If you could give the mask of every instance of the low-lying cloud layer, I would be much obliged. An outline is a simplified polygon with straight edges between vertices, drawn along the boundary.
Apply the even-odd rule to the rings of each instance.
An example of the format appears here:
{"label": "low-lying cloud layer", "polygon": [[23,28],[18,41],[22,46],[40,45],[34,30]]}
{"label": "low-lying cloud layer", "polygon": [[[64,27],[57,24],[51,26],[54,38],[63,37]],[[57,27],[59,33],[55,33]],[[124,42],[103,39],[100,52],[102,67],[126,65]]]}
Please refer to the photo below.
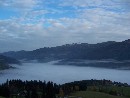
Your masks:
{"label": "low-lying cloud layer", "polygon": [[1,13],[0,18],[0,43],[1,47],[0,52],[12,50],[31,50],[42,47],[47,46],[55,46],[64,44],[69,43],[76,43],[80,42],[80,43],[84,42],[89,43],[94,43],[111,40],[120,41],[127,39],[130,37],[130,4],[129,0],[52,0],[0,0],[0,9]]}

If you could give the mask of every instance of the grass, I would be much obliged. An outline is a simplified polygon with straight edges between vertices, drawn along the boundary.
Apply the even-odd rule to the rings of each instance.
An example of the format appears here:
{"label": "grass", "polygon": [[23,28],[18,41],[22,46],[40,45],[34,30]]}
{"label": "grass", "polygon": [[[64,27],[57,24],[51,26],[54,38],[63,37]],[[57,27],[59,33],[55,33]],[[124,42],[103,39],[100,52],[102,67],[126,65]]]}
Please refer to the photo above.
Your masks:
{"label": "grass", "polygon": [[121,93],[123,93],[124,96],[130,97],[130,87],[123,87],[111,86],[112,87],[108,87],[108,89],[113,89]]}
{"label": "grass", "polygon": [[[111,86],[100,86],[104,91],[104,92],[108,93],[112,90],[113,91],[117,91],[119,93],[124,95],[125,96],[130,97],[130,87],[125,87]],[[99,92],[97,91],[99,91],[99,87],[97,86],[95,86],[95,91]],[[94,90],[90,89],[94,87],[90,86],[88,88],[89,91],[93,91]]]}
{"label": "grass", "polygon": [[[76,97],[82,97],[82,98],[127,98],[127,97],[121,97],[121,96],[113,96],[113,95],[105,94],[106,93],[94,92],[94,91],[80,91],[70,94],[70,96],[76,96],[76,97],[73,97],[73,98],[76,98]],[[71,98],[72,98],[72,97]]]}
{"label": "grass", "polygon": [[0,98],[4,98],[6,97],[1,97],[0,95]]}
{"label": "grass", "polygon": [[[67,98],[76,98],[80,97],[85,98],[130,98],[130,87],[124,87],[110,86],[88,86],[87,91],[78,91],[74,93],[71,93],[70,96],[72,96]],[[124,96],[116,96],[108,94],[110,91],[117,91],[117,92],[122,94]],[[99,92],[99,87],[103,89],[102,90],[105,92]],[[6,97],[1,97],[0,95],[0,98],[4,98]],[[124,97],[125,96],[127,97]]]}

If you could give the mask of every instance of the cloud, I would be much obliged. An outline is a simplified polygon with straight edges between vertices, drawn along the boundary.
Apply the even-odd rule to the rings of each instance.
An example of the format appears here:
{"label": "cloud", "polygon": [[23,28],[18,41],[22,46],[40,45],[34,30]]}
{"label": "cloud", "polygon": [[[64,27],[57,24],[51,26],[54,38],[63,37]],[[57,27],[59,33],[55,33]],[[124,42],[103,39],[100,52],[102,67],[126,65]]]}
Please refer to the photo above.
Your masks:
{"label": "cloud", "polygon": [[1,0],[0,2],[0,6],[3,7],[12,7],[12,8],[17,10],[21,9],[22,10],[26,10],[31,9],[37,6],[39,2],[39,0]]}
{"label": "cloud", "polygon": [[107,9],[113,11],[111,10],[116,11],[130,11],[129,9],[130,7],[130,1],[128,0],[60,0],[61,2],[59,4],[60,6],[65,7],[67,6],[72,7],[76,9],[80,9],[85,8],[85,9],[100,8]]}
{"label": "cloud", "polygon": [[[64,2],[59,5],[63,6],[67,6],[80,7],[102,7],[109,6],[115,4],[111,1],[113,0],[97,0],[99,1],[95,0],[66,0],[68,1],[64,0]],[[61,0],[61,1],[62,1],[63,0]]]}
{"label": "cloud", "polygon": [[[69,18],[49,19],[45,19],[45,23],[44,21],[39,22],[35,24],[25,23],[26,24],[21,24],[21,22],[16,22],[19,20],[17,19],[1,20],[0,23],[0,34],[1,44],[6,42],[5,47],[3,45],[3,50],[19,50],[21,49],[30,50],[46,46],[55,46],[64,44],[69,43],[84,42],[91,43],[95,43],[104,41],[113,40],[120,41],[129,38],[130,34],[130,23],[129,25],[130,20],[129,15],[130,17],[130,13],[124,13],[118,14],[115,12],[108,11],[103,9],[87,9],[89,10],[85,10],[78,12],[80,13],[78,17],[76,18]],[[46,27],[46,22],[50,24],[50,25]],[[13,45],[13,48],[9,46],[10,46]],[[8,49],[6,49],[7,47],[8,46]]]}
{"label": "cloud", "polygon": [[10,5],[10,1],[8,0],[0,0],[0,7],[5,7],[6,5],[6,7]]}
{"label": "cloud", "polygon": [[[41,4],[40,5],[41,0],[21,0],[23,1],[17,0],[0,0],[0,6],[3,7],[7,7],[12,9],[10,10],[17,10],[18,14],[20,10],[24,12],[20,17],[15,16],[15,14],[13,18],[6,19],[4,20],[0,20],[0,45],[3,46],[0,51],[19,50],[32,50],[38,48],[40,48],[46,46],[53,46],[62,45],[68,43],[75,43],[79,42],[88,43],[94,43],[106,41],[111,40],[119,41],[124,40],[129,38],[130,34],[130,11],[128,10],[123,10],[128,8],[129,5],[127,0],[126,1],[120,0],[97,0],[83,0],[59,0],[56,2],[50,2],[46,0],[43,0]],[[127,5],[127,7],[124,6]],[[70,7],[72,6],[73,8]]]}

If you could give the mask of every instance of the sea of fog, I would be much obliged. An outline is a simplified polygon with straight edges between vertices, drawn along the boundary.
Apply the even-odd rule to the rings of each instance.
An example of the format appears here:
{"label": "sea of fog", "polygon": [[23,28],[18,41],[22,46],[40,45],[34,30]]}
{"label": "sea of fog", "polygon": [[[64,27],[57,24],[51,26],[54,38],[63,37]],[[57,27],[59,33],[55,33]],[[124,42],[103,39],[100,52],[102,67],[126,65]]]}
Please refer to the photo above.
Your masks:
{"label": "sea of fog", "polygon": [[103,68],[87,67],[82,67],[66,65],[54,65],[55,62],[51,62],[47,63],[24,63],[21,65],[11,65],[17,68],[13,69],[9,69],[0,71],[0,83],[2,83],[6,81],[8,79],[14,79],[31,80],[40,80],[44,81],[44,80],[48,81],[52,81],[56,83],[61,84],[68,82],[83,80],[92,79],[108,79],[114,81],[126,83],[130,84],[130,79],[129,74],[130,76],[130,70],[125,70],[107,69]]}

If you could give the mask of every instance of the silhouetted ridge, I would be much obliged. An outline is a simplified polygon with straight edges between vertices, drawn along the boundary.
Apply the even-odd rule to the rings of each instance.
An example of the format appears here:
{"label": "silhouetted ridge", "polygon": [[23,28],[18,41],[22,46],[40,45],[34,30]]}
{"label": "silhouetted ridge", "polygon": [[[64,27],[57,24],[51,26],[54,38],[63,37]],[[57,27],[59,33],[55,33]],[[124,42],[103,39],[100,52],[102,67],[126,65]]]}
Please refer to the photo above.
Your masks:
{"label": "silhouetted ridge", "polygon": [[7,52],[3,53],[3,55],[15,58],[16,59],[36,60],[43,61],[53,60],[62,59],[77,59],[94,60],[107,59],[124,60],[130,60],[130,42],[129,44],[130,40],[129,38],[128,40],[120,42],[110,41],[101,43],[93,44],[84,43],[78,44],[77,43],[73,44],[68,44],[60,46],[54,47],[46,47],[38,49],[31,51],[27,51]]}
{"label": "silhouetted ridge", "polygon": [[122,42],[129,43],[130,43],[130,39],[128,39]]}

